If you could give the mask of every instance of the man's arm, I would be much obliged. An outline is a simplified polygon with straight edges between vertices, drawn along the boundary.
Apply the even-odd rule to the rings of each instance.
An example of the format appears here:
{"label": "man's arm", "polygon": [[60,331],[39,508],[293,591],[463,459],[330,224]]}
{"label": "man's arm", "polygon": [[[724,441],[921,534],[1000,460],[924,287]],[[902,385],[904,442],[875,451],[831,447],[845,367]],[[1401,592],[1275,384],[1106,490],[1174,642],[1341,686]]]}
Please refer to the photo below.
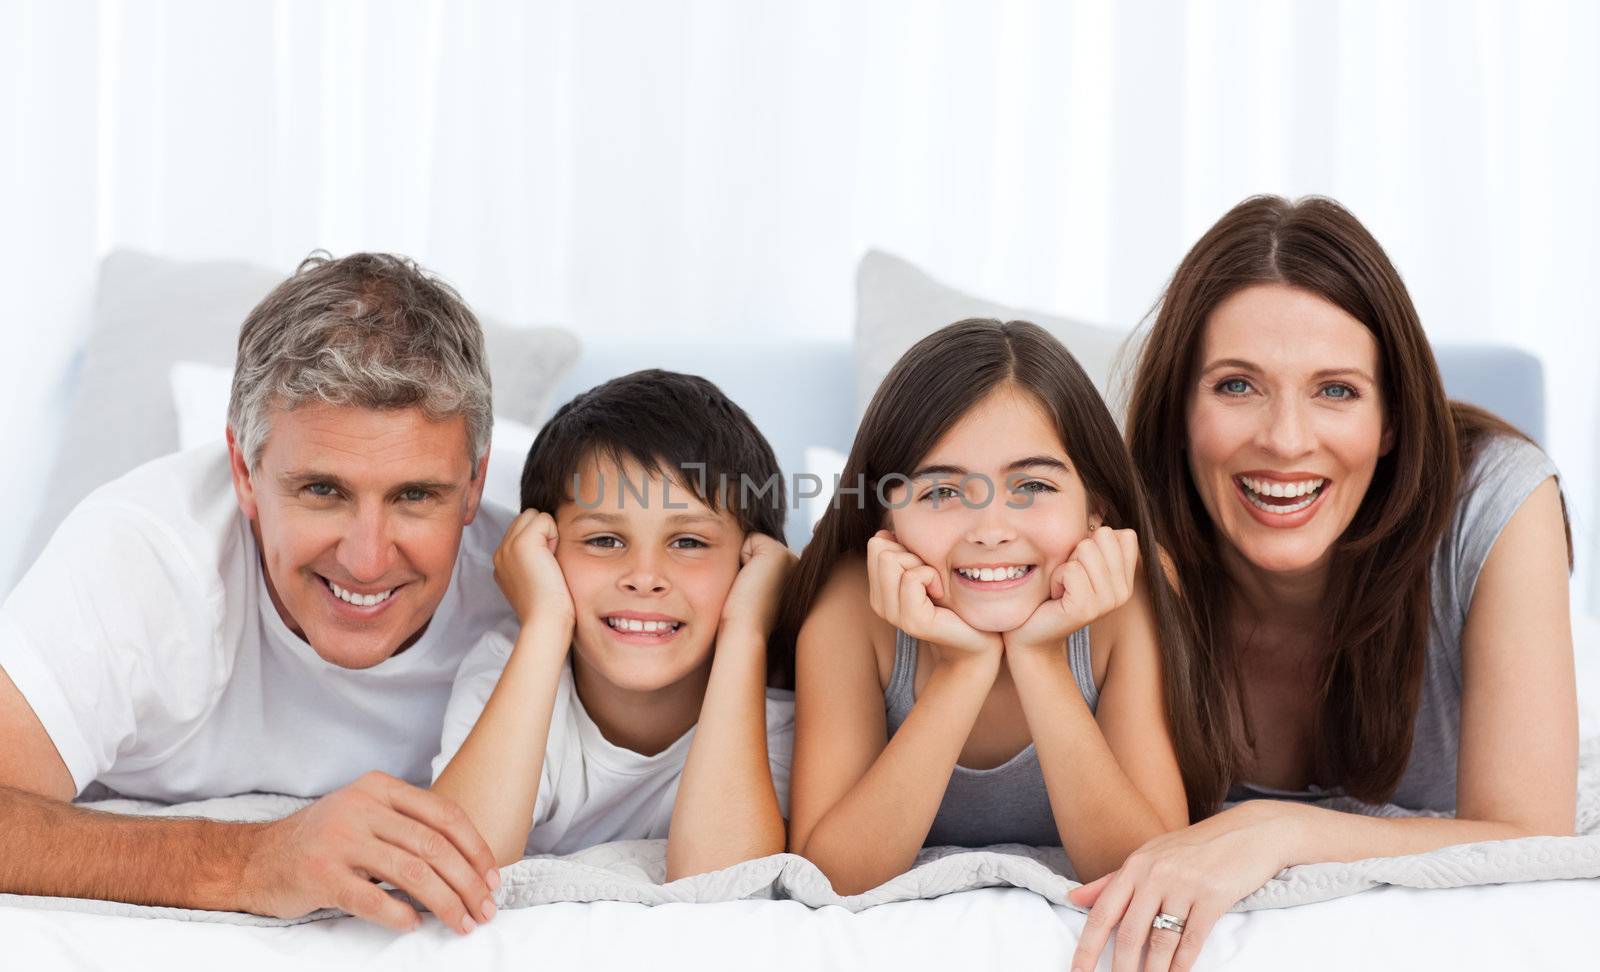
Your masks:
{"label": "man's arm", "polygon": [[334,907],[400,931],[418,926],[416,912],[372,883],[370,877],[385,880],[413,895],[451,927],[465,932],[494,914],[489,889],[499,881],[491,853],[460,809],[445,799],[374,772],[280,822],[243,824],[184,818],[135,817],[92,811],[67,803],[76,791],[71,775],[40,720],[6,673],[0,672],[0,827],[0,892],[88,898],[212,910],[240,910],[281,917],[295,917],[323,907]]}
{"label": "man's arm", "polygon": [[[4,668],[0,664],[0,738],[5,742],[0,748],[0,786],[24,790],[60,801],[70,801],[77,792],[70,771],[35,712]],[[9,813],[0,812],[0,819],[10,819]]]}

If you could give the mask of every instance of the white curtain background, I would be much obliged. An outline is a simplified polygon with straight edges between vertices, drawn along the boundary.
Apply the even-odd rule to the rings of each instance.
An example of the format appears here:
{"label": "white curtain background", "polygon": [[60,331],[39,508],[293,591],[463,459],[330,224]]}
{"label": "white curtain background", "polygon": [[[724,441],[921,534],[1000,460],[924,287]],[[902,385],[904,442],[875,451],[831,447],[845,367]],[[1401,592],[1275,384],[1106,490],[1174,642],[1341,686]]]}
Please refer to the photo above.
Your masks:
{"label": "white curtain background", "polygon": [[[1549,446],[1563,472],[1581,545],[1579,587],[1600,606],[1593,564],[1600,555],[1600,314],[1592,278],[1600,262],[1600,7],[1589,2],[1085,0],[1081,2],[510,2],[227,2],[208,0],[0,0],[0,497],[19,512],[36,499],[53,456],[65,369],[84,332],[97,259],[118,245],[182,256],[247,258],[288,270],[312,248],[402,250],[449,277],[479,309],[509,320],[565,323],[585,336],[761,330],[849,335],[854,263],[868,245],[891,249],[956,284],[994,299],[1126,326],[1141,320],[1186,247],[1234,202],[1255,192],[1332,194],[1365,220],[1402,270],[1434,341],[1502,341],[1538,353],[1548,370]],[[0,590],[8,589],[24,524],[0,521]]]}

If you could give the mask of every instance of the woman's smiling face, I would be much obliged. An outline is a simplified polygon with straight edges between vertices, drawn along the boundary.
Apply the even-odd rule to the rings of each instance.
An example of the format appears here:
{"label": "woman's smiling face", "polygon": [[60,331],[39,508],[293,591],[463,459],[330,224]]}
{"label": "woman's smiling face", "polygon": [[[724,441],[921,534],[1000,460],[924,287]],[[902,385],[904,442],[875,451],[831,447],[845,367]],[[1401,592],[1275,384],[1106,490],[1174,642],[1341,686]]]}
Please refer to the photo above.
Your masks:
{"label": "woman's smiling face", "polygon": [[1032,394],[1009,384],[1000,386],[975,405],[931,448],[907,483],[884,491],[890,508],[886,525],[906,549],[940,572],[944,595],[937,600],[977,630],[1003,632],[1018,628],[1050,594],[1049,579],[1089,530],[1090,501],[1050,417]]}
{"label": "woman's smiling face", "polygon": [[1258,570],[1292,575],[1324,567],[1331,547],[1357,514],[1379,459],[1389,448],[1376,338],[1362,323],[1322,297],[1285,284],[1273,283],[1246,287],[1218,305],[1207,321],[1187,411],[1187,452],[1191,476],[1204,506],[1228,545]]}

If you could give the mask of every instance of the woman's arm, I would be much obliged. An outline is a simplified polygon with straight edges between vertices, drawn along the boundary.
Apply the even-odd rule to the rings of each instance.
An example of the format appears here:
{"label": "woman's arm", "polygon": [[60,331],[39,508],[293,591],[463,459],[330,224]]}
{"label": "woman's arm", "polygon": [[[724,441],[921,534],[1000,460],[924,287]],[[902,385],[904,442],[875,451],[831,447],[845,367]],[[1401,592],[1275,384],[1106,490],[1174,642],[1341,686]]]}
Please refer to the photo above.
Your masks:
{"label": "woman's arm", "polygon": [[492,850],[499,866],[521,859],[531,828],[556,694],[573,634],[574,617],[571,600],[553,553],[558,536],[551,516],[528,510],[514,520],[495,555],[495,577],[523,622],[510,656],[476,722],[431,788],[460,804]]}
{"label": "woman's arm", "polygon": [[[902,727],[887,740],[883,692],[870,633],[885,623],[870,607],[866,593],[871,580],[864,563],[842,563],[824,589],[798,637],[796,736],[791,802],[791,849],[816,863],[840,894],[861,893],[910,868],[925,840],[962,749],[997,674],[1000,661],[999,639],[988,652],[945,649]],[[917,577],[908,577],[907,595],[913,586],[927,596]]]}
{"label": "woman's arm", "polygon": [[747,860],[781,852],[784,848],[784,823],[773,783],[767,749],[765,696],[766,644],[775,617],[779,591],[795,557],[777,539],[754,533],[745,540],[741,568],[725,602],[714,651],[712,667],[695,732],[677,792],[669,832],[667,855],[667,880],[719,869]]}
{"label": "woman's arm", "polygon": [[[1135,960],[1148,934],[1151,949],[1147,969],[1189,969],[1216,919],[1287,865],[1420,853],[1455,844],[1541,835],[1571,835],[1575,815],[1577,720],[1563,520],[1555,480],[1540,484],[1506,525],[1479,574],[1462,636],[1463,690],[1456,818],[1375,818],[1295,804],[1254,800],[1181,831],[1156,838],[1131,856],[1121,871],[1072,894],[1074,903],[1093,907],[1072,968],[1092,969],[1113,927],[1121,923],[1125,931],[1116,938],[1120,961]],[[1188,918],[1184,933],[1149,932],[1157,910]]]}

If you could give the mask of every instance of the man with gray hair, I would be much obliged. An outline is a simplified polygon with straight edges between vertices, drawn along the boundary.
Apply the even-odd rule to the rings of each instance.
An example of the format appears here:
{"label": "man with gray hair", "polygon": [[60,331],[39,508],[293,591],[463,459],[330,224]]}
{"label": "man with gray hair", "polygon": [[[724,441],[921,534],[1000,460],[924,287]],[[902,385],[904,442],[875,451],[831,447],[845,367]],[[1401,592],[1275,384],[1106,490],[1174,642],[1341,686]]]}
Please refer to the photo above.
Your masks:
{"label": "man with gray hair", "polygon": [[[387,880],[463,933],[493,915],[494,856],[457,806],[426,789],[453,678],[462,655],[485,631],[517,622],[493,579],[492,557],[510,513],[480,508],[492,417],[481,327],[453,289],[401,257],[360,254],[308,260],[253,310],[241,329],[225,442],[158,459],[95,491],[68,516],[0,612],[0,891],[294,916],[332,906],[400,930],[417,926],[417,913],[373,884]],[[73,806],[72,798],[107,794],[177,803],[254,791],[320,798],[293,816],[266,825],[110,815]]]}

